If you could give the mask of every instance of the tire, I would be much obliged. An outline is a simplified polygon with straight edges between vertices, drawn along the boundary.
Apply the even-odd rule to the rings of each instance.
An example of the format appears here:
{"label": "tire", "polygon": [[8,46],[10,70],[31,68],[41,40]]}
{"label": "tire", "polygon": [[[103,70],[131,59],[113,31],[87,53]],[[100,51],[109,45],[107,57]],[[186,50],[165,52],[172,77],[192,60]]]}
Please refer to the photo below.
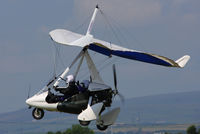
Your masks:
{"label": "tire", "polygon": [[39,120],[43,118],[44,114],[44,110],[38,108],[34,108],[32,112],[32,115],[34,119]]}
{"label": "tire", "polygon": [[108,128],[108,126],[100,125],[96,125],[99,130],[104,131]]}
{"label": "tire", "polygon": [[90,123],[90,121],[85,121],[79,120],[80,125],[84,126],[88,126]]}

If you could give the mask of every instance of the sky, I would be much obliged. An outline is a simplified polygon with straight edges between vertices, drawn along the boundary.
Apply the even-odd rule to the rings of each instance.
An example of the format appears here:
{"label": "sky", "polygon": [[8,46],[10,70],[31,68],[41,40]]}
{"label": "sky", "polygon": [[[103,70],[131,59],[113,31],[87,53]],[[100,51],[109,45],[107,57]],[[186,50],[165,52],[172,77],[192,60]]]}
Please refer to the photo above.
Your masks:
{"label": "sky", "polygon": [[[26,107],[25,101],[27,97],[29,85],[31,85],[31,95],[39,91],[52,76],[54,67],[54,55],[55,53],[54,44],[49,37],[48,33],[52,30],[59,28],[67,29],[78,33],[85,34],[89,20],[93,12],[96,3],[99,3],[100,8],[104,14],[98,13],[92,33],[97,38],[102,39],[116,44],[125,47],[166,56],[175,60],[186,54],[190,55],[191,59],[187,65],[183,69],[163,67],[114,57],[110,61],[108,65],[100,71],[102,77],[107,84],[112,86],[113,82],[111,66],[114,62],[116,64],[118,80],[118,89],[126,98],[137,97],[150,95],[191,91],[199,91],[200,69],[199,51],[200,49],[199,41],[200,33],[200,0],[175,0],[171,1],[155,0],[80,0],[41,0],[43,1],[36,0],[32,1],[22,0],[5,0],[0,2],[0,92],[0,113],[12,111]],[[62,60],[58,61],[57,73],[60,73],[72,60],[80,50],[79,48],[68,47],[62,46],[57,44],[59,47]],[[95,61],[106,57],[92,53]],[[113,35],[112,31],[108,25],[108,21],[112,26],[117,35],[116,39]]]}

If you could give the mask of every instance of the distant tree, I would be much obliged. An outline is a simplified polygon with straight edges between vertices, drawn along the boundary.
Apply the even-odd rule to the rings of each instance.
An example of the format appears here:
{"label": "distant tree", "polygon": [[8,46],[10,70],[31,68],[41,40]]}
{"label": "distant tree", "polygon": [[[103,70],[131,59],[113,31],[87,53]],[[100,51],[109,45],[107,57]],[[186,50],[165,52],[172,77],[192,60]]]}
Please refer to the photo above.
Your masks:
{"label": "distant tree", "polygon": [[47,134],[94,134],[94,131],[90,129],[87,127],[83,127],[79,125],[72,125],[72,128],[70,128],[63,132],[59,131],[55,132],[56,133],[51,132],[47,132]]}
{"label": "distant tree", "polygon": [[199,127],[198,134],[200,134],[200,129]]}
{"label": "distant tree", "polygon": [[54,133],[50,131],[48,132],[46,133],[48,134],[54,134]]}
{"label": "distant tree", "polygon": [[187,134],[197,134],[196,129],[197,128],[193,125],[191,125],[191,126],[187,128]]}
{"label": "distant tree", "polygon": [[67,129],[63,134],[94,134],[94,131],[90,129],[87,127],[83,127],[79,125],[72,125],[72,128]]}
{"label": "distant tree", "polygon": [[60,131],[58,131],[54,134],[64,134]]}

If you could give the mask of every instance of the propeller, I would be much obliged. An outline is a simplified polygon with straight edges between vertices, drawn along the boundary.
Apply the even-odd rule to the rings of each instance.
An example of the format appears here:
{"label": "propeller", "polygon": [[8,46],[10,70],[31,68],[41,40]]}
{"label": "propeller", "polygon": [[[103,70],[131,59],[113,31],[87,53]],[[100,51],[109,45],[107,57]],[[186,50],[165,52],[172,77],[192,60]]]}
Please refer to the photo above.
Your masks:
{"label": "propeller", "polygon": [[113,72],[114,84],[115,90],[117,90],[117,81],[116,68],[114,63],[113,65]]}
{"label": "propeller", "polygon": [[113,90],[113,93],[115,97],[117,94],[122,102],[123,103],[124,103],[124,99],[125,100],[123,95],[119,93],[117,86],[117,81],[116,68],[114,63],[113,66],[113,74],[114,82],[114,86],[115,90]]}

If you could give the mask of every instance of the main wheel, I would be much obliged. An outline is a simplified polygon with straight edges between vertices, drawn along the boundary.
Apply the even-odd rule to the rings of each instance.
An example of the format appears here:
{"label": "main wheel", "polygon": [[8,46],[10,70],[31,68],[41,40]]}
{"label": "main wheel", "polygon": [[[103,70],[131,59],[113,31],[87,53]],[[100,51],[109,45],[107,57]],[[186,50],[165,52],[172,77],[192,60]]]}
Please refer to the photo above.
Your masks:
{"label": "main wheel", "polygon": [[103,131],[107,129],[108,127],[109,126],[101,125],[96,125],[99,130]]}
{"label": "main wheel", "polygon": [[39,120],[43,118],[44,114],[44,110],[38,108],[34,108],[32,112],[32,115],[34,119]]}
{"label": "main wheel", "polygon": [[79,120],[79,123],[83,126],[88,126],[90,123],[90,121],[85,121]]}

